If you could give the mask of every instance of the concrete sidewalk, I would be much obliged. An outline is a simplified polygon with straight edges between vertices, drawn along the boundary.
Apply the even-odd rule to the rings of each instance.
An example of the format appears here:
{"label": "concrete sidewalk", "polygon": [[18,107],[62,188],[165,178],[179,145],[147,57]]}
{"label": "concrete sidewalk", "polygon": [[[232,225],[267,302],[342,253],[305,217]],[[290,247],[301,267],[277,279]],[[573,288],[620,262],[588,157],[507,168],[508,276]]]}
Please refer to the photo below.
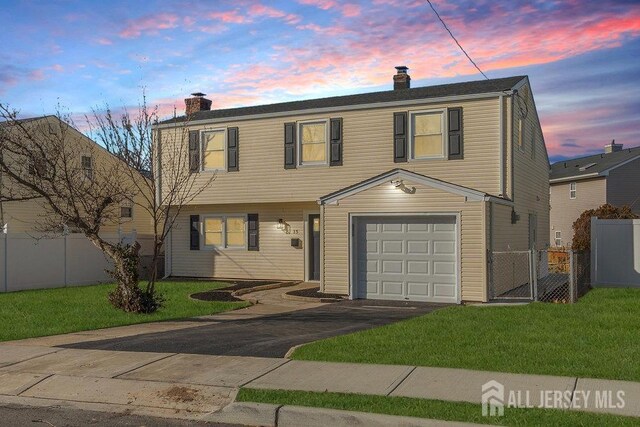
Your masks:
{"label": "concrete sidewalk", "polygon": [[[152,412],[160,415],[223,422],[233,422],[229,418],[238,404],[231,405],[240,387],[310,391],[355,393],[481,403],[481,386],[492,379],[504,385],[505,393],[516,391],[529,396],[528,405],[538,406],[549,391],[566,393],[572,400],[572,410],[582,410],[640,417],[640,383],[548,376],[514,374],[456,369],[407,366],[295,361],[286,359],[161,353],[66,349],[51,347],[5,344],[0,344],[0,402],[31,404],[62,402],[69,404],[133,411],[142,415]],[[620,408],[597,408],[594,400],[587,407],[580,400],[588,391],[595,400],[595,393],[611,390],[614,400],[618,391],[623,391],[625,405]]]}

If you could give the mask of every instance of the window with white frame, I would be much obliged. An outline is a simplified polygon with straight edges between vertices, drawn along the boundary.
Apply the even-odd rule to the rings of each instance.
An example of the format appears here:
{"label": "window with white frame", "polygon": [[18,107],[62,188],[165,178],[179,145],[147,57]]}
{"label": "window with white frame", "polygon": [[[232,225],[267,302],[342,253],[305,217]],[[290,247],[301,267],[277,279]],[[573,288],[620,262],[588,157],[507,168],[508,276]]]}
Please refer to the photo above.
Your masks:
{"label": "window with white frame", "polygon": [[299,123],[298,135],[299,147],[299,165],[321,165],[327,163],[328,139],[328,131],[327,120],[321,121]]}
{"label": "window with white frame", "polygon": [[202,171],[211,171],[226,170],[226,130],[222,129],[218,130],[206,131],[202,132],[201,141],[202,165]]}
{"label": "window with white frame", "polygon": [[562,240],[561,231],[555,231],[555,246],[557,247],[561,247],[562,245]]}
{"label": "window with white frame", "polygon": [[246,215],[209,215],[203,217],[202,230],[204,236],[203,243],[204,248],[244,248],[246,245]]}
{"label": "window with white frame", "polygon": [[120,217],[124,219],[131,219],[133,216],[133,204],[130,200],[126,200],[121,204],[120,211]]}
{"label": "window with white frame", "polygon": [[444,111],[439,110],[437,111],[417,112],[411,114],[411,155],[413,159],[443,158],[445,154],[444,121]]}
{"label": "window with white frame", "polygon": [[570,199],[576,199],[576,189],[577,187],[576,182],[571,182],[570,185]]}

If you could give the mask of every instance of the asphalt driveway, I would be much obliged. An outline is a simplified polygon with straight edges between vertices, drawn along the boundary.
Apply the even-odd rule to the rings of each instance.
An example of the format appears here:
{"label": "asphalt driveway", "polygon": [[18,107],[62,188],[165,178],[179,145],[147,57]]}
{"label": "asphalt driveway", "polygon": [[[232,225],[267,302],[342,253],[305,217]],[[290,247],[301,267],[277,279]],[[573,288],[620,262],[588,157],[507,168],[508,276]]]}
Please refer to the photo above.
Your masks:
{"label": "asphalt driveway", "polygon": [[70,344],[62,346],[68,348],[170,353],[180,353],[266,357],[284,357],[290,348],[294,346],[322,339],[376,327],[429,313],[433,310],[447,306],[445,304],[377,302],[368,300],[355,300],[335,303],[309,309],[249,319],[216,321],[218,323],[203,322],[203,326],[164,332],[144,334],[119,338]]}

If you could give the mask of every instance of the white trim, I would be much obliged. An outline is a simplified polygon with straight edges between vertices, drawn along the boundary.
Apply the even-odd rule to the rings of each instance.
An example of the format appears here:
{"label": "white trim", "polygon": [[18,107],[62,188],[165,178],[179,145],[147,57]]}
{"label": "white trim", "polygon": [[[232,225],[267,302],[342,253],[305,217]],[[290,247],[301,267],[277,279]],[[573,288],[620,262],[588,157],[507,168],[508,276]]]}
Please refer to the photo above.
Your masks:
{"label": "white trim", "polygon": [[504,118],[503,119],[504,111],[504,96],[500,94],[499,98],[499,126],[500,150],[499,159],[500,163],[499,167],[500,175],[499,180],[500,196],[505,196],[505,169],[504,160],[505,141]]}
{"label": "white trim", "polygon": [[[226,172],[228,167],[227,162],[227,144],[228,146],[227,137],[227,129],[225,126],[224,128],[204,129],[200,130],[199,135],[199,146],[200,168],[200,173],[214,172]],[[224,166],[221,170],[220,168],[210,169],[205,168],[205,153],[203,148],[204,140],[204,135],[208,133],[215,133],[221,131],[224,137],[223,150],[223,154]]]}
{"label": "white trim", "polygon": [[503,205],[512,207],[514,206],[514,202],[513,201],[494,196],[486,196],[482,199],[486,202],[489,202]]}
{"label": "white trim", "polygon": [[577,196],[577,183],[574,181],[569,183],[569,197],[571,200],[575,200]]}
{"label": "white trim", "polygon": [[357,232],[358,228],[357,223],[358,218],[363,217],[429,217],[438,216],[455,217],[456,237],[456,303],[461,304],[461,231],[460,212],[395,212],[391,213],[387,212],[368,212],[364,213],[349,213],[348,223],[349,225],[348,240],[349,254],[349,271],[348,275],[349,279],[349,299],[357,299],[357,285],[358,281],[356,264],[357,246],[358,239]]}
{"label": "white trim", "polygon": [[398,178],[405,179],[434,188],[451,193],[460,195],[468,198],[473,201],[483,201],[488,194],[475,190],[462,187],[458,185],[438,180],[408,171],[401,169],[399,170],[392,170],[387,173],[361,183],[357,186],[348,190],[340,191],[334,195],[327,198],[322,197],[318,200],[320,204],[329,204],[374,187],[385,181],[389,181]]}
{"label": "white trim", "polygon": [[570,181],[576,181],[578,180],[592,178],[601,177],[598,172],[593,172],[593,173],[576,176],[565,177],[563,178],[550,179],[550,183],[560,183]]}
{"label": "white trim", "polygon": [[[232,250],[247,250],[248,224],[248,214],[244,213],[206,213],[204,214],[200,214],[199,229],[201,238],[200,239],[200,250],[205,251],[212,251],[221,250],[225,251]],[[244,218],[244,242],[243,246],[227,246],[227,225],[226,227],[227,218],[240,218],[240,217]],[[220,246],[212,245],[206,245],[206,234],[204,228],[205,220],[208,218],[221,218],[221,227],[222,243]]]}
{"label": "white trim", "polygon": [[[309,215],[321,215],[319,210],[313,210],[303,209],[303,237],[304,263],[304,282],[319,283],[322,281],[320,280],[310,280],[309,276],[310,258],[310,247],[308,239],[310,230]],[[322,276],[322,262],[320,265],[320,273]],[[321,239],[321,245],[322,243],[322,236]]]}
{"label": "white trim", "polygon": [[[448,150],[445,136],[448,132],[447,125],[445,120],[446,108],[438,108],[436,109],[409,111],[408,113],[409,117],[408,124],[408,133],[409,137],[408,152],[408,160],[411,161],[436,160],[446,159],[448,156]],[[442,155],[419,157],[414,157],[414,140],[415,136],[413,133],[413,120],[416,115],[425,115],[428,114],[440,114],[441,128],[441,135]]]}
{"label": "white trim", "polygon": [[157,129],[177,127],[182,127],[186,125],[193,126],[224,123],[267,118],[286,117],[337,112],[394,107],[441,103],[493,98],[503,95],[512,95],[512,90],[497,92],[490,92],[477,94],[449,96],[434,98],[426,98],[411,100],[383,102],[378,102],[345,106],[302,109],[281,112],[234,116],[193,121],[185,121],[161,124],[152,126],[153,129]]}
{"label": "white trim", "polygon": [[[329,149],[330,143],[329,145],[330,134],[329,136],[330,119],[325,119],[305,120],[296,122],[296,137],[297,167],[306,167],[329,166],[329,156],[330,154]],[[307,124],[319,124],[324,122],[325,128],[325,162],[311,162],[303,163],[302,158],[302,140],[300,131],[301,127]]]}

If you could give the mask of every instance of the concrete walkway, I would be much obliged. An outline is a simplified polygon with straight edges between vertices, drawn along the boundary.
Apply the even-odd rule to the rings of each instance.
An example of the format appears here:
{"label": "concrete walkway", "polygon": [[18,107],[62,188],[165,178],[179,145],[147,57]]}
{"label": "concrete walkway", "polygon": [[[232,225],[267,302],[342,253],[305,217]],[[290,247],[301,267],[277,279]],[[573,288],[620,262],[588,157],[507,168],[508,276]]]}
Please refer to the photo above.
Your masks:
{"label": "concrete walkway", "polygon": [[[0,343],[0,402],[8,403],[61,402],[134,409],[144,416],[148,410],[164,416],[188,415],[193,419],[205,419],[231,423],[231,419],[217,419],[214,415],[233,402],[237,390],[241,387],[328,392],[358,393],[389,396],[400,396],[477,403],[481,403],[481,386],[492,379],[504,385],[506,393],[513,391],[529,397],[527,403],[532,406],[541,405],[541,399],[553,399],[544,393],[566,393],[573,409],[640,417],[640,383],[563,377],[514,374],[456,369],[406,366],[297,361],[285,359],[181,354],[121,352],[115,351],[66,349]],[[597,408],[596,394],[611,392],[614,405],[619,391],[624,392],[624,407]],[[591,400],[584,401],[588,391]]]}

